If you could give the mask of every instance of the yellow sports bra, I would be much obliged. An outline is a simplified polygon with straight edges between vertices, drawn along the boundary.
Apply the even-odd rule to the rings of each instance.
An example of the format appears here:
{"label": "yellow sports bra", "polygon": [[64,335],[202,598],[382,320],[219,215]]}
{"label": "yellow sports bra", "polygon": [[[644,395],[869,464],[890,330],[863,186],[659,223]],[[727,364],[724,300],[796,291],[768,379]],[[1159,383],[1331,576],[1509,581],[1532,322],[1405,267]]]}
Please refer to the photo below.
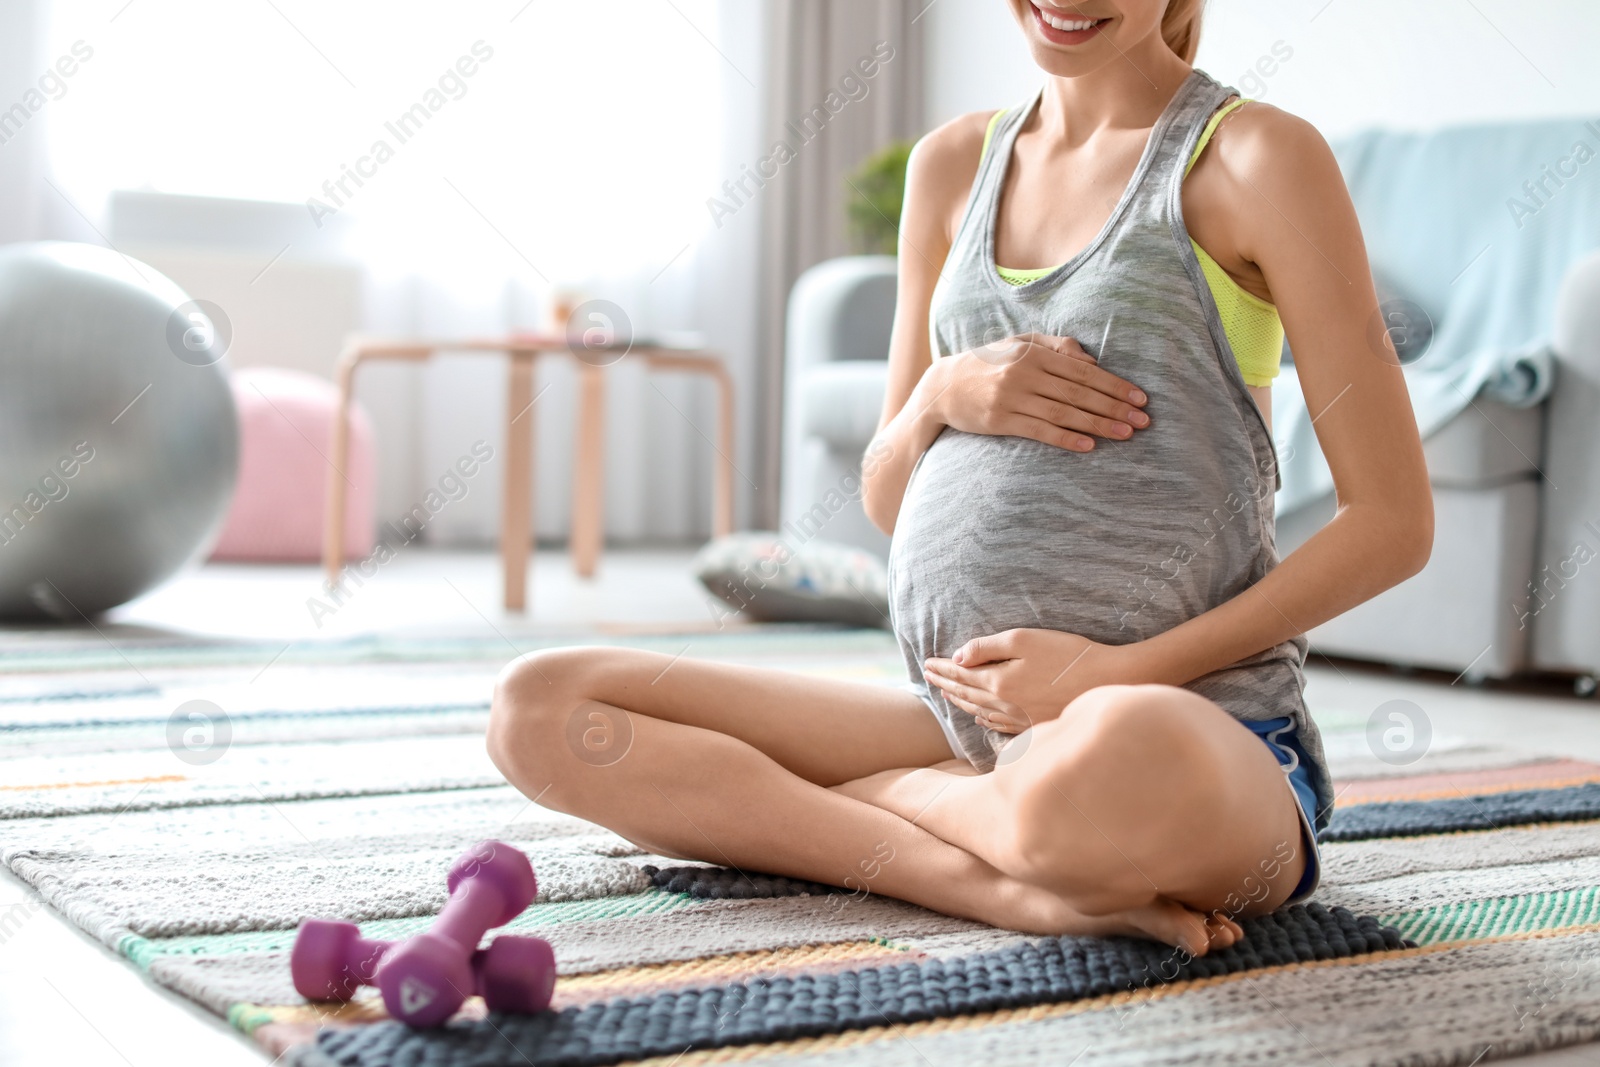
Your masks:
{"label": "yellow sports bra", "polygon": [[[1278,311],[1274,305],[1245,290],[1209,255],[1191,237],[1191,243],[1218,310],[1221,322],[1243,379],[1249,387],[1270,386],[1279,373],[1284,334]],[[1223,118],[1247,100],[1237,99],[1218,110],[1205,127],[1187,164],[1185,175],[1193,167]],[[1057,267],[1021,270],[995,266],[1002,280],[1014,285],[1022,285],[1052,273]],[[980,157],[986,155],[996,124],[1005,111],[999,111],[989,121]]]}

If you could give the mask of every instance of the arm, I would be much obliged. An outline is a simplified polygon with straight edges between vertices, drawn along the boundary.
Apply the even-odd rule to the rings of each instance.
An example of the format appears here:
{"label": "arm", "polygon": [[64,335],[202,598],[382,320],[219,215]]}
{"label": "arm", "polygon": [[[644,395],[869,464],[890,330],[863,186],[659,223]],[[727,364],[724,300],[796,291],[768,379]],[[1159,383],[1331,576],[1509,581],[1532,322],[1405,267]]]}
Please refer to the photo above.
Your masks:
{"label": "arm", "polygon": [[929,679],[987,727],[1013,732],[1056,715],[1076,696],[1100,684],[1152,682],[1181,685],[1291,639],[1420,571],[1432,546],[1432,497],[1415,420],[1392,345],[1375,351],[1367,330],[1380,314],[1359,225],[1332,153],[1311,125],[1268,106],[1248,105],[1228,120],[1184,189],[1184,208],[1198,207],[1190,230],[1245,287],[1276,303],[1295,351],[1296,368],[1335,482],[1338,506],[1335,518],[1253,587],[1225,603],[1146,641],[1122,646],[1099,645],[1079,636],[1038,630],[1015,630],[970,642],[951,660],[931,660]]}
{"label": "arm", "polygon": [[1026,437],[1073,451],[1086,452],[1096,446],[1090,435],[1119,441],[1150,424],[1140,408],[1147,400],[1133,385],[1100,369],[1074,339],[1031,334],[934,361],[928,323],[933,292],[948,254],[977,169],[988,113],[974,113],[952,121],[919,141],[910,156],[900,230],[898,290],[883,414],[863,465],[863,505],[870,520],[891,535],[915,462],[947,425],[968,432]]}
{"label": "arm", "polygon": [[1145,642],[1137,668],[1145,680],[1182,684],[1297,636],[1416,574],[1428,560],[1433,537],[1432,497],[1418,432],[1399,363],[1384,333],[1382,350],[1375,350],[1367,330],[1380,314],[1358,221],[1332,153],[1313,126],[1273,108],[1248,105],[1238,113],[1227,138],[1218,138],[1213,174],[1233,206],[1228,229],[1234,236],[1234,255],[1256,266],[1279,310],[1295,352],[1296,369],[1336,486],[1337,512],[1332,521],[1250,589],[1222,605]]}
{"label": "arm", "polygon": [[983,137],[975,116],[965,116],[931,133],[916,144],[909,158],[899,240],[898,292],[890,346],[887,386],[879,430],[866,451],[878,461],[863,465],[863,505],[871,522],[886,533],[892,534],[902,498],[916,461],[944,427],[930,403],[940,390],[928,373],[933,365],[928,319],[932,293],[952,243],[954,204],[964,200],[976,170]]}

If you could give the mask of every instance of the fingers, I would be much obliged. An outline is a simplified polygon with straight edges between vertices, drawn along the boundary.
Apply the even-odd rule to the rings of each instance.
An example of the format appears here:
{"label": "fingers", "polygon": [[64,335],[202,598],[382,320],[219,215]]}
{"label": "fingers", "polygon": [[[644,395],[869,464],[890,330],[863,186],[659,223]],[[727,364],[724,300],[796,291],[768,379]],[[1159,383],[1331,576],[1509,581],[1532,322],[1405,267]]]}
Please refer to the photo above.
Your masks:
{"label": "fingers", "polygon": [[1130,383],[1101,369],[1094,358],[1073,339],[1028,332],[1004,342],[1006,358],[1001,361],[1006,376],[999,395],[992,402],[987,421],[978,432],[1027,438],[1070,451],[1085,453],[1095,448],[1094,438],[1125,441],[1150,424],[1150,418],[1141,408],[1148,397]]}
{"label": "fingers", "polygon": [[1034,377],[1027,382],[1034,393],[1048,400],[1066,404],[1076,408],[1142,428],[1150,423],[1149,414],[1119,392],[1109,393],[1104,389],[1093,384],[1072,380],[1053,373],[1044,367],[1034,367]]}
{"label": "fingers", "polygon": [[1000,419],[992,432],[997,435],[1026,438],[1069,451],[1082,453],[1091,451],[1094,447],[1093,439],[1078,432],[1034,416],[1014,413]]}
{"label": "fingers", "polygon": [[1015,631],[1004,631],[996,634],[978,637],[968,641],[954,654],[953,660],[957,667],[974,667],[985,663],[1015,658]]}
{"label": "fingers", "polygon": [[[1027,729],[1031,724],[1020,711],[988,690],[978,686],[966,684],[929,669],[925,673],[925,679],[939,688],[947,701],[961,710],[974,716],[980,726],[1004,733],[1015,734]],[[961,671],[947,660],[937,662],[950,665],[950,669]]]}
{"label": "fingers", "polygon": [[925,671],[938,675],[946,675],[969,684],[976,684],[977,679],[970,676],[962,676],[962,666],[954,658],[928,657],[924,664]]}
{"label": "fingers", "polygon": [[1025,335],[1039,351],[1039,365],[1047,372],[1066,381],[1081,384],[1108,397],[1141,407],[1147,403],[1148,396],[1134,384],[1101,368],[1096,361],[1073,338],[1052,338],[1045,335]]}
{"label": "fingers", "polygon": [[976,718],[980,724],[986,724],[991,714],[998,715],[998,711],[975,704],[951,693],[946,691],[945,696],[947,701]]}
{"label": "fingers", "polygon": [[1001,713],[972,704],[947,694],[947,699],[961,710],[973,715],[979,726],[1005,734],[1017,734],[1026,729],[1027,725]]}
{"label": "fingers", "polygon": [[[1001,712],[1008,710],[1009,706],[990,691],[980,686],[961,681],[935,670],[925,669],[924,676],[930,683],[936,686],[949,697],[958,697],[973,705],[990,711]],[[960,667],[950,664],[950,670],[959,671]]]}
{"label": "fingers", "polygon": [[1082,386],[1065,386],[1058,380],[1042,374],[1036,392],[1024,398],[1018,405],[1018,414],[1039,419],[1056,426],[1107,439],[1126,440],[1137,430],[1149,426],[1150,418],[1141,411]]}
{"label": "fingers", "polygon": [[1148,398],[1134,385],[1101,369],[1096,362],[1074,339],[1031,333],[1017,338],[1025,344],[1021,351],[1035,355],[1016,369],[1030,374],[1023,383],[1026,400],[1018,406],[1015,414],[1040,420],[1062,428],[1109,439],[1127,439],[1138,429],[1149,427],[1151,419],[1141,408]]}

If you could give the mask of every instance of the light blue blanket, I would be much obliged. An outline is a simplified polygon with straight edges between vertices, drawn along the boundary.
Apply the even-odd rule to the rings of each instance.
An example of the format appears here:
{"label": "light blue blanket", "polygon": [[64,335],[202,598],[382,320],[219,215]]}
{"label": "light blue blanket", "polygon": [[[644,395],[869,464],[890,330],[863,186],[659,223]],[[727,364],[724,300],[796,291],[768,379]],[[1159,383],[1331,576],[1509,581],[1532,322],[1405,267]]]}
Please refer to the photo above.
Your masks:
{"label": "light blue blanket", "polygon": [[[1379,289],[1419,304],[1436,326],[1430,347],[1404,371],[1422,436],[1437,431],[1482,394],[1515,406],[1538,404],[1550,390],[1557,369],[1549,347],[1558,289],[1569,266],[1600,245],[1600,120],[1571,119],[1457,128],[1430,133],[1367,132],[1333,146],[1354,201]],[[1288,368],[1273,388],[1273,420],[1282,476],[1276,511],[1283,515],[1329,493],[1334,487],[1294,373]]]}

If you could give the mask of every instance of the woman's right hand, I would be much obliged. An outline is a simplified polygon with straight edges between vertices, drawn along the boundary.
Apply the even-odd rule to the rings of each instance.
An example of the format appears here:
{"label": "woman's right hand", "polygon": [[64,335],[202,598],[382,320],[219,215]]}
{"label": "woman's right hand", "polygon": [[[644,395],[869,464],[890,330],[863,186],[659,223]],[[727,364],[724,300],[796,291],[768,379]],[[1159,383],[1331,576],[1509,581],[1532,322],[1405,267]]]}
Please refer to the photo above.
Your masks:
{"label": "woman's right hand", "polygon": [[1151,423],[1142,408],[1149,398],[1134,385],[1106,371],[1072,338],[1029,333],[934,361],[916,391],[930,390],[926,406],[943,424],[968,433],[1024,437],[1072,451],[1087,452],[1094,448],[1094,437],[1123,441]]}

